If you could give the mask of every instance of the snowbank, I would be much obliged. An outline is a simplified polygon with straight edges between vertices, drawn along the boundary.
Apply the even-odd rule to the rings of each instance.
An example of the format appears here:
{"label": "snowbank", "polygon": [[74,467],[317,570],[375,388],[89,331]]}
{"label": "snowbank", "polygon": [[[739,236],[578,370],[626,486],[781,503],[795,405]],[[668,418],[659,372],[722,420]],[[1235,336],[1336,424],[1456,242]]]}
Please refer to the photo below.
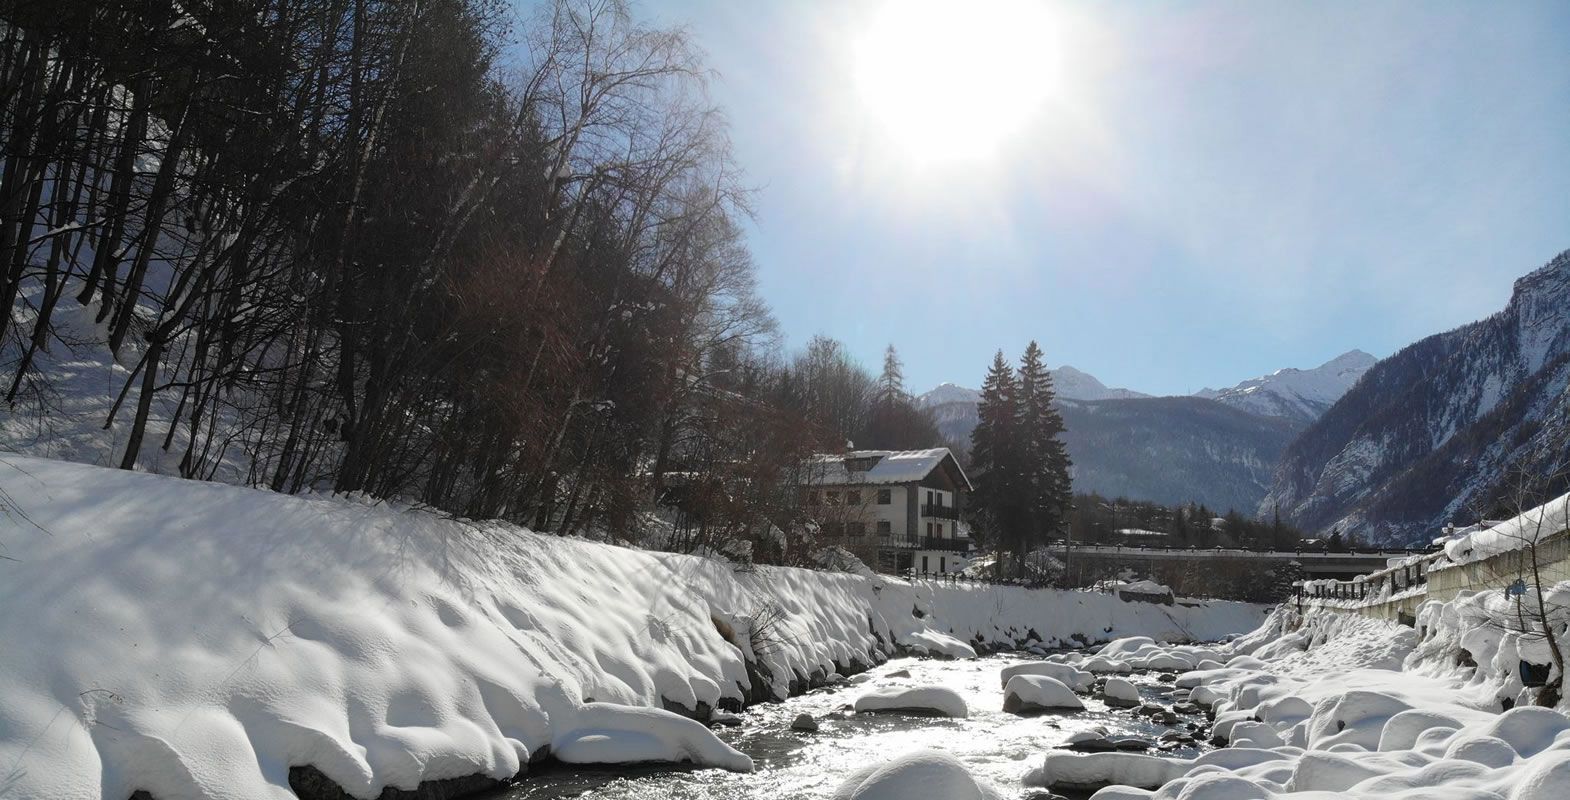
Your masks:
{"label": "snowbank", "polygon": [[8,795],[66,800],[120,798],[145,789],[156,797],[287,798],[290,767],[311,765],[356,797],[456,776],[512,777],[551,746],[585,757],[681,757],[736,768],[711,745],[670,735],[670,722],[643,719],[606,734],[603,704],[671,709],[699,717],[722,703],[777,696],[892,655],[896,645],[949,640],[997,645],[1094,641],[1135,634],[1162,640],[1216,638],[1253,627],[1260,609],[1231,602],[1172,608],[1123,603],[1098,595],[936,584],[767,567],[741,571],[721,561],[619,548],[346,498],[303,497],[6,454],[0,458],[0,486],[18,505],[0,536],[0,785]]}
{"label": "snowbank", "polygon": [[1463,534],[1443,543],[1446,556],[1454,564],[1463,564],[1486,559],[1504,553],[1523,549],[1533,544],[1539,544],[1570,527],[1570,494],[1566,494],[1508,520],[1484,529]]}

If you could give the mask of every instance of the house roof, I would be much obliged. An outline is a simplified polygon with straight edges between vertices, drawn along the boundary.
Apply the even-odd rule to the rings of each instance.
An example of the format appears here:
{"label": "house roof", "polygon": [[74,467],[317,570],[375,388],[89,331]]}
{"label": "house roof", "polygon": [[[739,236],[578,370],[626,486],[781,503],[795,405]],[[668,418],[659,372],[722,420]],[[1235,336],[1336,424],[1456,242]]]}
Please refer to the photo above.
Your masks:
{"label": "house roof", "polygon": [[[933,448],[922,450],[892,451],[888,450],[861,450],[835,454],[819,454],[812,457],[809,464],[809,483],[835,485],[894,484],[920,481],[940,467],[949,470],[954,482],[967,491],[973,487],[948,448]],[[846,463],[863,459],[875,461],[868,470],[851,472]]]}

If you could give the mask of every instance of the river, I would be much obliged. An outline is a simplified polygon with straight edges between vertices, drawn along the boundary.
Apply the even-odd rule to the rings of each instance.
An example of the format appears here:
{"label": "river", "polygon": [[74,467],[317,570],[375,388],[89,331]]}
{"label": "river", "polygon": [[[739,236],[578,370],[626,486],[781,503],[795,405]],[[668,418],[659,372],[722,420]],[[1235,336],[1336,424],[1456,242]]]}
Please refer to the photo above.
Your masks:
{"label": "river", "polygon": [[[1152,740],[1170,728],[1134,715],[1128,710],[1108,708],[1099,698],[1085,697],[1085,711],[1025,717],[1004,713],[999,674],[1007,666],[1039,659],[1015,654],[1000,654],[964,661],[897,659],[874,669],[858,684],[819,689],[778,703],[756,705],[743,713],[744,725],[715,730],[722,739],[753,758],[757,769],[751,774],[658,767],[584,768],[548,761],[512,787],[489,795],[487,800],[550,800],[579,797],[596,800],[803,800],[829,797],[847,775],[863,765],[879,762],[923,746],[942,749],[960,758],[975,775],[992,783],[1006,797],[1030,796],[1019,780],[1041,753],[1063,742],[1072,733],[1101,725],[1113,738],[1131,736]],[[854,714],[849,710],[857,697],[870,688],[894,685],[942,685],[959,692],[968,701],[969,717],[961,719],[890,714]],[[1149,702],[1172,704],[1162,694],[1171,684],[1159,684],[1153,674],[1128,676]],[[821,726],[814,734],[790,730],[790,723],[801,713],[811,714]],[[1172,755],[1192,757],[1200,751],[1194,746],[1173,751]],[[904,669],[911,677],[889,677]]]}

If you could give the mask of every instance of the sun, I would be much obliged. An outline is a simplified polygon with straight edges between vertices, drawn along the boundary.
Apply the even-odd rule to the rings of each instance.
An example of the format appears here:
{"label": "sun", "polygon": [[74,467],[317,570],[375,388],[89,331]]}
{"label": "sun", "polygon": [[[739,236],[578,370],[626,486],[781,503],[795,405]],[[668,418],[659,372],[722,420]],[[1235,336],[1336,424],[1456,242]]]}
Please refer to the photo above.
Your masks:
{"label": "sun", "polygon": [[874,15],[865,34],[855,42],[854,79],[861,105],[875,127],[908,158],[924,162],[953,162],[997,158],[1006,142],[1020,135],[1060,87],[1055,27],[1043,2],[1029,0],[974,0],[967,2],[932,0],[888,0]]}

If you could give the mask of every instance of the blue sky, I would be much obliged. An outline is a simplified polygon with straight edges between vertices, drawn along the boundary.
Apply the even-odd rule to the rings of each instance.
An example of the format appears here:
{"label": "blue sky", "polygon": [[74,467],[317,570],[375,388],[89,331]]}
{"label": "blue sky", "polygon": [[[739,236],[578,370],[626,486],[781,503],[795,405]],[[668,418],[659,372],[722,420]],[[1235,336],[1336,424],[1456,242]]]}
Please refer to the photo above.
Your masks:
{"label": "blue sky", "polygon": [[[976,386],[995,348],[1014,356],[1034,337],[1055,365],[1069,363],[1112,384],[1154,393],[1186,393],[1290,366],[1309,367],[1356,347],[1382,357],[1421,337],[1485,316],[1506,304],[1512,282],[1570,245],[1570,2],[1407,2],[1035,3],[1032,18],[989,18],[985,2],[951,3],[955,35],[1026,42],[1053,86],[1021,129],[959,161],[923,158],[900,148],[855,74],[885,0],[759,2],[732,0],[647,0],[638,13],[688,28],[718,74],[711,95],[728,113],[738,159],[758,192],[750,240],[764,291],[793,349],[817,332],[839,338],[870,368],[890,341],[901,350],[911,390],[950,380]],[[920,111],[951,127],[957,115],[988,120],[960,91],[923,99]],[[934,65],[977,50],[972,44],[932,49]]]}

